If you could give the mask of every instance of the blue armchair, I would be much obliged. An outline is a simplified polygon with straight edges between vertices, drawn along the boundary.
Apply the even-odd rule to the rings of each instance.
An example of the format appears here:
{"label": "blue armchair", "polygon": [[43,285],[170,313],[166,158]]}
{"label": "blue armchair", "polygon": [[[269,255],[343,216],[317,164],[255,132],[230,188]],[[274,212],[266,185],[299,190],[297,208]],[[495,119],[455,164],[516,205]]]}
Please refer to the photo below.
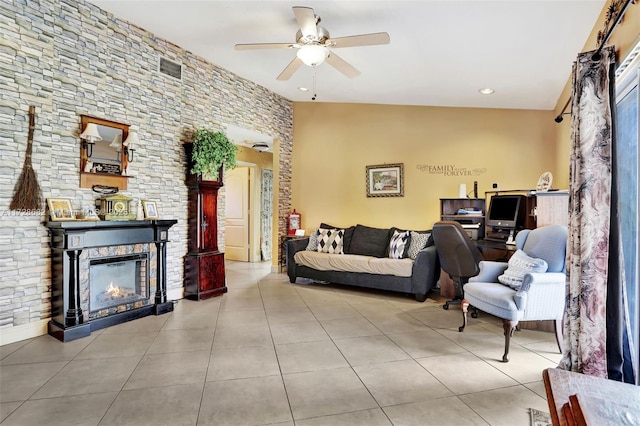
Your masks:
{"label": "blue armchair", "polygon": [[516,246],[518,250],[508,262],[480,261],[480,274],[470,279],[464,287],[464,299],[462,303],[463,325],[458,329],[462,332],[467,324],[467,313],[469,305],[503,319],[505,342],[505,349],[502,361],[508,362],[510,340],[519,321],[538,320],[554,320],[556,339],[560,352],[562,352],[562,321],[565,304],[565,260],[567,236],[567,227],[562,225],[552,225],[530,230],[521,230],[516,237]]}

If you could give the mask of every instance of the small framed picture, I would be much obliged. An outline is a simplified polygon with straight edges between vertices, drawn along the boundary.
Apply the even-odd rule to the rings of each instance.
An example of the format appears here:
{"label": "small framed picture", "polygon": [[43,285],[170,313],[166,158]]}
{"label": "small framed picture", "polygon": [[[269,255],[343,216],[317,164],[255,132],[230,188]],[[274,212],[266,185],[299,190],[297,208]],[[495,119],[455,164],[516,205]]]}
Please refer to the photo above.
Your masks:
{"label": "small framed picture", "polygon": [[156,201],[146,200],[142,200],[142,204],[144,213],[144,218],[147,219],[157,219],[159,218]]}
{"label": "small framed picture", "polygon": [[49,211],[51,221],[64,221],[75,220],[75,214],[73,208],[72,203],[70,198],[47,198],[47,204]]}
{"label": "small framed picture", "polygon": [[403,162],[396,164],[390,164],[366,166],[366,193],[367,197],[392,197],[404,195],[403,168]]}

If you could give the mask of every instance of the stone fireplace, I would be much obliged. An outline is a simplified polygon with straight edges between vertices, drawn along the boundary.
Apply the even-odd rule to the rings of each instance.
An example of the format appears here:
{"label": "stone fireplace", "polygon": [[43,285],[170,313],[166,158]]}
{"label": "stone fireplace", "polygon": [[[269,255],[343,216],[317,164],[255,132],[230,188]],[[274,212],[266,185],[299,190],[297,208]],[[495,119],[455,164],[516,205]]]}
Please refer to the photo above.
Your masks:
{"label": "stone fireplace", "polygon": [[49,334],[65,342],[89,335],[92,331],[152,314],[159,315],[173,310],[173,303],[166,300],[166,245],[168,241],[168,229],[178,221],[172,220],[145,221],[51,222],[46,223],[51,235],[52,291],[52,317],[49,323]]}

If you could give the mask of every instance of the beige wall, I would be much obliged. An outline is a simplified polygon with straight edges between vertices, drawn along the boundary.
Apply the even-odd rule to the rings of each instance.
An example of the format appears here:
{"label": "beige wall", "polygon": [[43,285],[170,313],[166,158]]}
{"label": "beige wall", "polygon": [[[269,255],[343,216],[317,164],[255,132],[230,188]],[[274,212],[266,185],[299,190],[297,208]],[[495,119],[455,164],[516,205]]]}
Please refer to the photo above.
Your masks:
{"label": "beige wall", "polygon": [[[482,109],[315,103],[294,103],[294,136],[292,166],[292,207],[302,214],[303,228],[314,229],[322,220],[340,227],[358,223],[383,227],[395,226],[414,229],[430,228],[439,218],[439,198],[458,196],[458,184],[464,183],[471,192],[474,180],[478,181],[480,198],[496,181],[502,190],[535,188],[539,176],[546,170],[556,174],[555,125],[553,111]],[[404,197],[367,198],[365,190],[365,166],[386,163],[403,163],[405,175]],[[464,176],[446,176],[441,173],[431,173],[423,166],[438,166],[449,165],[462,172]]]}

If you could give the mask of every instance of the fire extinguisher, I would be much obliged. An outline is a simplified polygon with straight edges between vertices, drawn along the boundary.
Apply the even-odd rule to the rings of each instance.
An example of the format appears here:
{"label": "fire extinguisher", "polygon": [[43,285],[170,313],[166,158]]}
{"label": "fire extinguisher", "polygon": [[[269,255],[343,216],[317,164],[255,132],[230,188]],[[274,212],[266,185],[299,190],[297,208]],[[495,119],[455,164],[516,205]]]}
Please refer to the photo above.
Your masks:
{"label": "fire extinguisher", "polygon": [[294,209],[292,213],[290,213],[288,220],[288,235],[295,235],[296,230],[301,229],[301,215]]}

